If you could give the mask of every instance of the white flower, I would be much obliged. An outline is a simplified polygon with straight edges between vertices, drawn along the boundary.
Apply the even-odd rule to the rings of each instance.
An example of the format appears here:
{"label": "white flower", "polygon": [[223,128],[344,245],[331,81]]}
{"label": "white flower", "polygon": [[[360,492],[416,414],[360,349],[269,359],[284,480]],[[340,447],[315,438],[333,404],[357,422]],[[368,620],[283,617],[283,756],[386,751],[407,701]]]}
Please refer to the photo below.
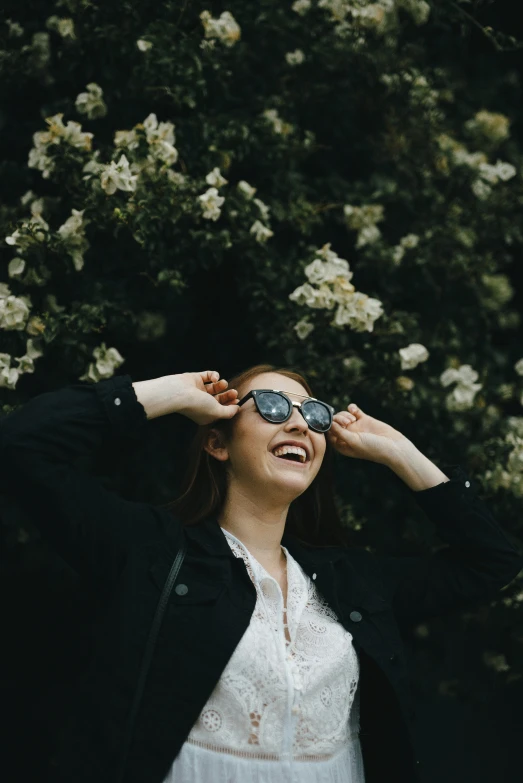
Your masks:
{"label": "white flower", "polygon": [[123,364],[125,360],[115,347],[106,348],[106,344],[103,343],[92,351],[96,361],[90,364],[87,371],[79,380],[90,380],[97,382],[102,379],[113,377],[115,369]]}
{"label": "white flower", "polygon": [[0,329],[11,330],[20,330],[24,329],[29,315],[31,303],[30,298],[26,296],[18,297],[14,295],[0,298]]}
{"label": "white flower", "polygon": [[156,114],[152,113],[144,120],[143,125],[146,135],[146,139],[149,145],[151,155],[155,160],[159,160],[169,166],[176,162],[178,158],[178,152],[174,145],[175,141],[174,124],[169,122],[158,122]]}
{"label": "white flower", "polygon": [[304,340],[314,329],[314,325],[309,322],[307,318],[303,318],[293,326],[295,330],[299,339]]}
{"label": "white flower", "polygon": [[365,245],[375,243],[379,239],[381,235],[381,231],[375,225],[363,226],[359,231],[356,244],[356,248],[359,248]]}
{"label": "white flower", "polygon": [[293,11],[302,16],[306,14],[311,7],[311,0],[296,0],[291,7]]}
{"label": "white flower", "polygon": [[287,63],[292,66],[298,65],[303,63],[305,59],[304,51],[297,49],[293,51],[285,53],[285,59]]}
{"label": "white flower", "polygon": [[205,179],[206,183],[217,188],[219,188],[224,185],[229,183],[221,174],[219,167],[215,167],[212,171],[208,173]]}
{"label": "white flower", "polygon": [[202,195],[198,196],[203,212],[203,217],[215,221],[220,217],[221,213],[220,209],[225,200],[224,197],[219,196],[217,188],[211,187]]}
{"label": "white flower", "polygon": [[270,208],[262,200],[258,198],[254,198],[252,203],[255,203],[259,210],[263,221],[269,221]]}
{"label": "white flower", "polygon": [[507,181],[516,175],[516,168],[510,163],[498,160],[495,165],[495,170],[498,177],[503,181]]}
{"label": "white flower", "polygon": [[114,194],[117,189],[128,192],[136,190],[137,175],[132,175],[127,158],[122,154],[118,162],[113,161],[109,164],[103,166],[100,177],[100,183],[103,190],[109,195]]}
{"label": "white flower", "polygon": [[523,376],[523,358],[519,359],[514,366],[515,371],[518,375]]}
{"label": "white flower", "polygon": [[319,257],[306,267],[304,271],[309,281],[313,284],[319,284],[325,282],[333,282],[338,278],[349,280],[353,277],[353,273],[350,271],[348,262],[344,259],[336,257],[324,262]]}
{"label": "white flower", "polygon": [[63,38],[69,38],[74,39],[75,37],[74,21],[70,18],[60,18],[54,14],[46,20],[46,24],[47,28],[55,31]]}
{"label": "white flower", "polygon": [[272,231],[261,223],[258,219],[250,228],[250,233],[254,235],[257,242],[261,243],[265,243],[268,239],[274,235]]}
{"label": "white flower", "polygon": [[119,148],[125,148],[129,150],[133,150],[139,147],[139,140],[135,129],[132,130],[124,130],[116,131],[114,137],[114,145]]}
{"label": "white flower", "polygon": [[138,39],[136,43],[137,47],[141,52],[145,52],[151,49],[153,45],[153,43],[149,41],[142,39]]}
{"label": "white flower", "polygon": [[93,82],[86,85],[87,92],[80,93],[77,97],[75,103],[76,108],[79,113],[87,115],[88,119],[95,119],[103,117],[107,114],[107,107],[103,99],[103,89],[97,84]]}
{"label": "white flower", "polygon": [[6,19],[5,21],[8,26],[8,33],[9,37],[19,37],[23,35],[24,31],[23,27],[17,22],[14,22],[10,19]]}
{"label": "white flower", "polygon": [[[16,368],[10,368],[10,360],[11,358],[9,354],[0,354],[0,388],[8,388],[6,389],[14,390],[20,374]],[[2,356],[5,359],[2,361]]]}
{"label": "white flower", "polygon": [[33,360],[42,356],[43,356],[43,352],[41,348],[42,342],[41,340],[28,339],[26,343],[26,355],[33,359]]}
{"label": "white flower", "polygon": [[487,184],[481,179],[477,179],[472,183],[471,188],[472,192],[477,198],[481,200],[485,200],[492,191],[491,186]]}
{"label": "white flower", "polygon": [[418,246],[420,240],[419,236],[411,233],[405,236],[400,240],[400,244],[402,248],[408,249],[412,249]]}
{"label": "white flower", "polygon": [[12,278],[18,277],[23,274],[26,266],[26,261],[20,257],[16,257],[12,259],[8,266],[8,276]]}
{"label": "white flower", "polygon": [[257,189],[244,180],[238,181],[237,187],[244,197],[248,200],[252,199],[254,195],[257,191]]}
{"label": "white flower", "polygon": [[474,134],[483,136],[492,142],[499,144],[510,136],[510,119],[504,115],[498,113],[494,113],[484,110],[482,110],[476,113],[474,117],[465,123],[465,128],[470,132]]}
{"label": "white flower", "polygon": [[166,141],[160,139],[149,146],[152,160],[158,160],[168,166],[170,166],[177,162],[178,158],[178,151],[173,145]]}
{"label": "white flower", "polygon": [[482,388],[482,383],[475,383],[479,375],[470,365],[461,365],[459,369],[453,368],[449,368],[442,373],[440,377],[441,384],[445,387],[454,382],[456,385],[452,392],[446,399],[447,408],[452,411],[468,410],[472,407],[476,393]]}
{"label": "white flower", "polygon": [[384,312],[382,304],[379,300],[370,297],[360,292],[354,292],[350,298],[343,304],[339,304],[334,318],[331,324],[335,326],[343,326],[347,325],[357,332],[367,331],[372,332],[374,323]]}
{"label": "white flower", "polygon": [[84,210],[80,211],[73,209],[72,214],[66,221],[57,231],[58,234],[72,259],[75,270],[80,272],[83,267],[84,263],[83,255],[90,246],[85,236],[85,227],[86,223],[83,219]]}
{"label": "white flower", "polygon": [[348,228],[358,232],[356,248],[376,242],[382,234],[375,224],[384,220],[384,207],[378,204],[372,205],[365,205],[361,207],[356,207],[347,203],[344,207],[344,214]]}
{"label": "white flower", "polygon": [[152,113],[143,121],[143,126],[145,130],[147,142],[150,144],[160,141],[164,141],[172,145],[175,143],[174,124],[169,122],[158,122],[156,114]]}
{"label": "white flower", "polygon": [[205,38],[210,39],[217,39],[228,47],[232,47],[241,37],[241,29],[240,27],[230,12],[224,11],[218,19],[213,19],[208,11],[204,11],[200,14],[200,18],[204,27],[205,34]]}
{"label": "white flower", "polygon": [[430,354],[424,345],[417,343],[411,343],[405,348],[400,349],[398,352],[401,359],[401,370],[407,370],[414,369],[419,364],[426,361]]}
{"label": "white flower", "polygon": [[11,292],[9,286],[5,283],[0,282],[0,300],[6,298],[11,295]]}
{"label": "white flower", "polygon": [[289,123],[286,122],[281,119],[277,110],[275,109],[267,109],[263,111],[261,116],[271,125],[273,132],[279,135],[288,135],[293,130],[293,126]]}
{"label": "white flower", "polygon": [[35,368],[34,366],[34,362],[32,358],[26,355],[20,357],[14,357],[19,362],[19,366],[16,368],[20,374],[30,373],[34,373]]}
{"label": "white flower", "polygon": [[35,168],[41,171],[43,178],[48,178],[54,169],[55,164],[53,159],[48,154],[48,146],[65,143],[82,150],[90,151],[93,134],[88,132],[83,132],[80,124],[70,120],[65,126],[63,122],[63,114],[61,113],[45,119],[49,130],[36,132],[33,136],[34,148],[30,150],[28,164],[29,168]]}

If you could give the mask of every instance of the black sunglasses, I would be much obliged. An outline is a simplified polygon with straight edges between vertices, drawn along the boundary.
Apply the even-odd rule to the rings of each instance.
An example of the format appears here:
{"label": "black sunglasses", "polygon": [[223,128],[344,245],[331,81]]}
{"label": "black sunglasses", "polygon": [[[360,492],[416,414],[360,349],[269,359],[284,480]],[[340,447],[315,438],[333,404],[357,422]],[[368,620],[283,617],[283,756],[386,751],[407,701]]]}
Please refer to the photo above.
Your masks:
{"label": "black sunglasses", "polygon": [[[282,423],[290,418],[294,406],[298,407],[304,419],[312,430],[325,433],[332,427],[334,408],[328,404],[309,397],[302,403],[292,401],[283,391],[267,389],[257,389],[251,391],[240,400],[239,407],[253,397],[257,410],[264,419],[272,423]],[[294,396],[307,397],[298,394]]]}

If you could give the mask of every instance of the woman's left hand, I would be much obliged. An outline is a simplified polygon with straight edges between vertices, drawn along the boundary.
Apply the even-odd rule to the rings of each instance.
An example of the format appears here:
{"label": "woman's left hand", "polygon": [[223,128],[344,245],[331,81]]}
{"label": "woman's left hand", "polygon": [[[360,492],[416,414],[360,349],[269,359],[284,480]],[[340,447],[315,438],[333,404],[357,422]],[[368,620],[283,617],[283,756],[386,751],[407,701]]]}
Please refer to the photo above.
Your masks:
{"label": "woman's left hand", "polygon": [[332,427],[327,434],[329,441],[336,450],[344,456],[361,459],[388,465],[395,457],[403,444],[411,444],[411,441],[391,426],[366,414],[356,404],[350,404],[346,411],[339,412],[334,415]]}

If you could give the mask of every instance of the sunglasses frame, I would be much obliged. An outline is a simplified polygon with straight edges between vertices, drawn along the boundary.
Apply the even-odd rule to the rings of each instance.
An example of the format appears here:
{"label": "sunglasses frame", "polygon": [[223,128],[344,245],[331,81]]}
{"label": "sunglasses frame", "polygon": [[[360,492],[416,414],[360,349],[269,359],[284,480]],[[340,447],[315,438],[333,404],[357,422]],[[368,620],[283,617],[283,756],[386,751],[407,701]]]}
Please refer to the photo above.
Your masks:
{"label": "sunglasses frame", "polygon": [[[240,407],[252,397],[254,401],[257,410],[264,420],[274,424],[280,424],[289,419],[292,414],[293,407],[298,407],[299,411],[307,423],[311,430],[324,434],[329,431],[332,426],[335,409],[327,403],[310,396],[292,393],[296,396],[307,398],[301,403],[291,400],[286,393],[281,390],[271,389],[256,389],[251,391],[240,400],[238,404]],[[265,416],[258,405],[257,394],[265,392],[277,393],[284,397],[290,404],[289,412],[286,418],[278,422],[273,422]],[[319,430],[312,426],[303,413],[302,406],[308,402],[317,402],[326,407],[330,414],[330,423],[327,430]]]}

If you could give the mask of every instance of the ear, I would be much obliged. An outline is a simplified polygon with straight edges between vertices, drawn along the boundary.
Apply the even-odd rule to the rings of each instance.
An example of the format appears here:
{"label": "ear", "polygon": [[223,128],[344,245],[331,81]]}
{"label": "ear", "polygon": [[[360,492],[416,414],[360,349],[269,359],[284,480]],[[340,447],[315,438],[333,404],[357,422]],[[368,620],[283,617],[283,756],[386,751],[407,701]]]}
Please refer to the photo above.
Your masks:
{"label": "ear", "polygon": [[203,447],[211,456],[220,461],[225,461],[229,459],[228,449],[225,445],[223,434],[218,429],[210,429],[208,435]]}

